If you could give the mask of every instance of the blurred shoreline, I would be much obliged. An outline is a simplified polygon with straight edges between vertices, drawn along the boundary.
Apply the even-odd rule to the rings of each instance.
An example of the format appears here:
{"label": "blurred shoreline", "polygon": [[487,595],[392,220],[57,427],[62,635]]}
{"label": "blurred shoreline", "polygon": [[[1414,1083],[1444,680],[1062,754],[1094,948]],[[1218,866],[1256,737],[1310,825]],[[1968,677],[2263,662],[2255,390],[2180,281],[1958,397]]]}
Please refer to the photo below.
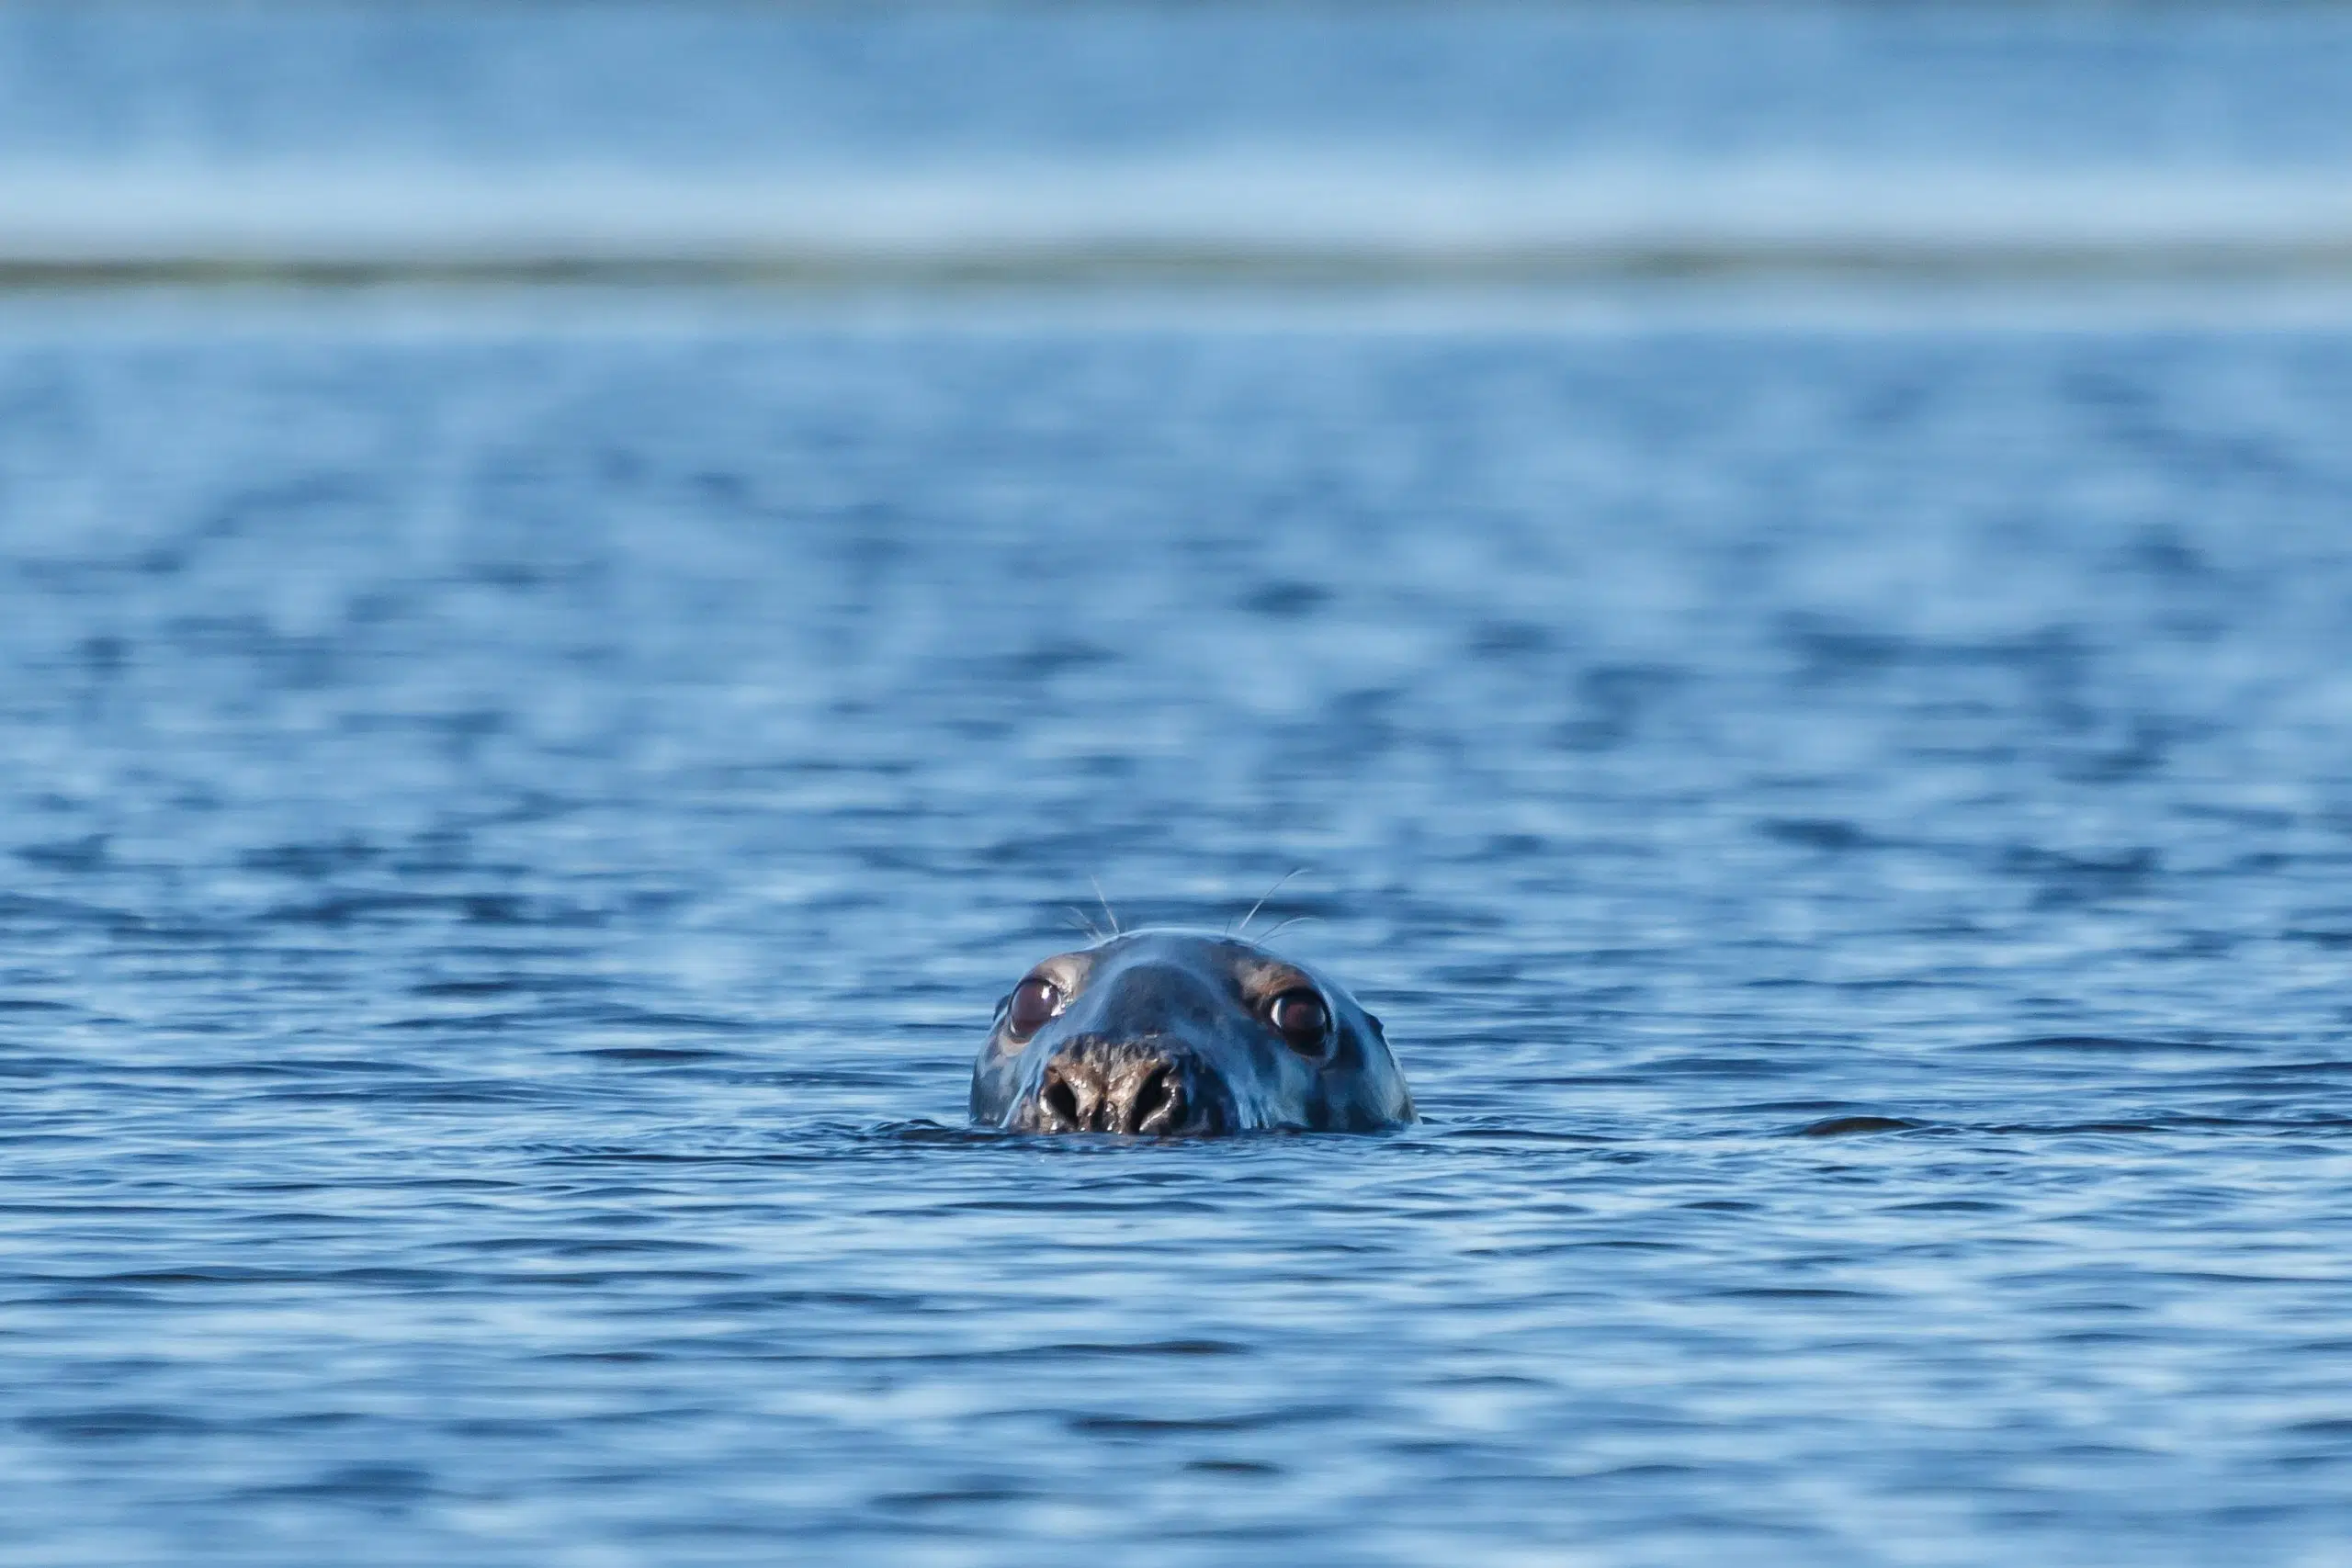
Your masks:
{"label": "blurred shoreline", "polygon": [[1395,6],[0,6],[0,289],[678,287],[824,293],[865,289],[1551,289],[1769,285],[2299,287],[2352,282],[2352,128],[2341,109],[2352,66],[2352,12],[2340,7]]}
{"label": "blurred shoreline", "polygon": [[1248,285],[1295,288],[1419,286],[1535,287],[1650,280],[2154,281],[2352,280],[2352,175],[2147,177],[2121,170],[2037,175],[1975,170],[1623,166],[1504,172],[1329,163],[1279,149],[1258,160],[1140,166],[1000,167],[922,175],[858,170],[803,180],[565,169],[517,172],[311,170],[0,173],[0,287],[20,288],[226,285],[711,285],[765,288]]}

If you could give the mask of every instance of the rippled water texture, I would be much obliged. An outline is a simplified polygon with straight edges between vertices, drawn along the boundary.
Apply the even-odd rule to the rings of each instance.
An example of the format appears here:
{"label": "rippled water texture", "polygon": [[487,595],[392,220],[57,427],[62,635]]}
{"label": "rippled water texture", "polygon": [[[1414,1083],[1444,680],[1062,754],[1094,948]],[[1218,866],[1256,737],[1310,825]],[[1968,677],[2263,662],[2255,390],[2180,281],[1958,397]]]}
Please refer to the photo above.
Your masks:
{"label": "rippled water texture", "polygon": [[[16,1562],[2338,1562],[2352,1525],[2346,961],[2352,951],[2352,337],[1734,331],[1564,334],[938,327],[368,331],[321,320],[87,335],[14,324],[0,358],[0,760],[6,1174],[2,1542]],[[1102,884],[1126,920],[1221,924],[1295,864],[1268,910],[1385,1018],[1430,1121],[1404,1134],[1152,1147],[964,1131],[967,1066],[996,998]]]}

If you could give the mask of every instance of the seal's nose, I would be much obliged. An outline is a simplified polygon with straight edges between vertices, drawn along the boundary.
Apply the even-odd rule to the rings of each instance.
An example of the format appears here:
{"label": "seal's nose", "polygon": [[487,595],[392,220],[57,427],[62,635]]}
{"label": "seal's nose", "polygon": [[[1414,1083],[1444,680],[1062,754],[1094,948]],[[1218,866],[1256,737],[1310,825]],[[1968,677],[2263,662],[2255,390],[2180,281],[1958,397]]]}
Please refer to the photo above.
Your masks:
{"label": "seal's nose", "polygon": [[1058,1053],[1046,1065],[1033,1111],[1033,1130],[1049,1132],[1101,1132],[1136,1134],[1166,1134],[1186,1130],[1202,1100],[1195,1083],[1199,1066],[1184,1055],[1143,1045],[1119,1045],[1082,1040]]}

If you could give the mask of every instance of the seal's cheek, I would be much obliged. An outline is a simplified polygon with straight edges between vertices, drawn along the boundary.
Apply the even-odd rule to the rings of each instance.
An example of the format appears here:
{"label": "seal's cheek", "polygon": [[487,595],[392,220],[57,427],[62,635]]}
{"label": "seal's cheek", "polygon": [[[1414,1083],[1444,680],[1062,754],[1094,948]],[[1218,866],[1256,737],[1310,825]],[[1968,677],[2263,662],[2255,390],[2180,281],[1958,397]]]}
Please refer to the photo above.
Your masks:
{"label": "seal's cheek", "polygon": [[1001,1126],[1020,1097],[1021,1050],[992,1037],[975,1060],[969,1100],[970,1113],[976,1122]]}

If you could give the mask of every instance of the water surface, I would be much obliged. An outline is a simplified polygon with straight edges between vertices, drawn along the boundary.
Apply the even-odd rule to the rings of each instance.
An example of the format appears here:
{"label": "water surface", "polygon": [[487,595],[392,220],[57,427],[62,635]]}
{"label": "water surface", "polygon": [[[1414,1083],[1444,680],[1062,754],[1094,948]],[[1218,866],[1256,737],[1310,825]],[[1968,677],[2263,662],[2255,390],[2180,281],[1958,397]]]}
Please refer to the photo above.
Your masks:
{"label": "water surface", "polygon": [[[2345,1323],[2352,663],[2352,335],[2313,331],[1270,330],[1218,318],[840,327],[775,311],[699,327],[478,313],[440,332],[378,330],[323,308],[99,330],[20,314],[0,340],[0,893],[8,1554],[19,1562],[750,1562],[794,1554],[901,1562],[2331,1562],[2352,1534],[2352,1345]],[[1430,1121],[1403,1134],[1146,1147],[964,1131],[965,1075],[994,1000],[1102,886],[1125,920],[1221,925],[1296,864],[1268,912],[1385,1017]]]}

